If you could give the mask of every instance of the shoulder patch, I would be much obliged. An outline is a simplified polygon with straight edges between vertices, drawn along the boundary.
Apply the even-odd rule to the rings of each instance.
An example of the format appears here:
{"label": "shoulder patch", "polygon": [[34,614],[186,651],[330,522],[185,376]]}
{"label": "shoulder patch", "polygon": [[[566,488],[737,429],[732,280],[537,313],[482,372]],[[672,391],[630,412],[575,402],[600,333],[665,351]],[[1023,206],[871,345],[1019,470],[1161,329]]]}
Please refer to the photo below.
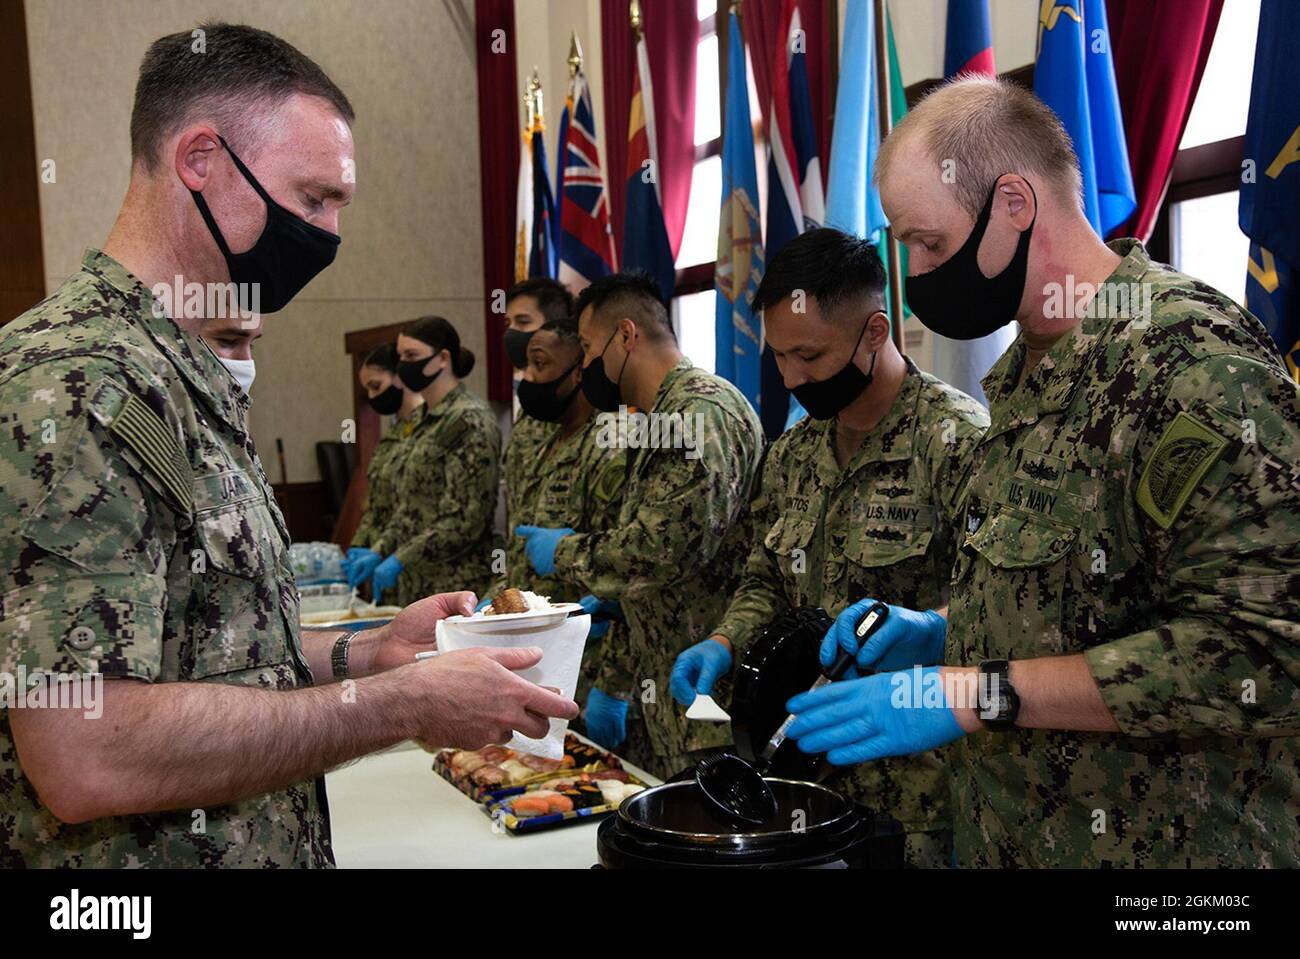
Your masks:
{"label": "shoulder patch", "polygon": [[120,409],[108,425],[108,431],[128,446],[140,458],[142,465],[153,471],[168,491],[172,493],[187,512],[193,511],[193,490],[189,464],[176,438],[170,433],[162,419],[143,401],[133,394],[129,394]]}
{"label": "shoulder patch", "polygon": [[1197,486],[1228,445],[1228,440],[1215,430],[1185,412],[1181,412],[1172,421],[1154,450],[1140,479],[1136,496],[1137,505],[1162,529],[1170,528]]}

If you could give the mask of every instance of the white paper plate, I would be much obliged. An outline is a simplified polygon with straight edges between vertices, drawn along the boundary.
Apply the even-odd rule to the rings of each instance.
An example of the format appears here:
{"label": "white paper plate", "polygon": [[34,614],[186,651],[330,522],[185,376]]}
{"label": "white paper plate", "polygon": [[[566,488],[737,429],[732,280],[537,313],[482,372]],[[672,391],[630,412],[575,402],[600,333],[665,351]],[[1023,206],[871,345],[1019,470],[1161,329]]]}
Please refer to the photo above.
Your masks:
{"label": "white paper plate", "polygon": [[557,625],[562,622],[572,613],[581,611],[582,607],[576,603],[563,603],[554,605],[548,610],[496,615],[453,616],[447,617],[446,622],[456,624],[459,628],[471,631],[489,633],[514,632],[544,628]]}

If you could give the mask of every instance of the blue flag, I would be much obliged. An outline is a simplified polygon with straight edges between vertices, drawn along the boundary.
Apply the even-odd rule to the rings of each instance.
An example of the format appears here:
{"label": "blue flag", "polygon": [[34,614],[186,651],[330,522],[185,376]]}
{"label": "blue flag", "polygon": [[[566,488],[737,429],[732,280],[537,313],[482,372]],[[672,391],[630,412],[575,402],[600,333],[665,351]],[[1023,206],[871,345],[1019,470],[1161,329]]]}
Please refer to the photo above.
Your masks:
{"label": "blue flag", "polygon": [[1056,0],[1041,5],[1033,91],[1057,113],[1073,142],[1082,174],[1085,215],[1102,238],[1126,221],[1137,205],[1118,99],[1105,3],[1079,0]]}
{"label": "blue flag", "polygon": [[556,216],[547,163],[543,130],[539,124],[532,133],[532,165],[534,181],[533,196],[534,209],[532,223],[532,237],[528,273],[529,278],[556,278],[558,266],[557,252],[553,240]]}
{"label": "blue flag", "polygon": [[715,372],[737,386],[756,409],[760,408],[762,342],[759,325],[749,304],[762,278],[765,266],[762,239],[754,140],[750,113],[745,51],[738,18],[734,10],[730,14],[724,137],[722,155],[722,199],[715,278],[716,300]]}
{"label": "blue flag", "polygon": [[848,0],[845,22],[828,177],[826,225],[863,238],[869,238],[887,225],[872,178],[879,141],[880,115],[874,65],[875,37],[874,10],[870,0]]}
{"label": "blue flag", "polygon": [[1295,86],[1295,72],[1300,60],[1300,6],[1290,0],[1264,0],[1261,8],[1244,154],[1254,165],[1245,171],[1240,192],[1239,225],[1251,240],[1245,306],[1263,322],[1279,348],[1293,377],[1300,381],[1300,291],[1296,285],[1300,259],[1300,105]]}

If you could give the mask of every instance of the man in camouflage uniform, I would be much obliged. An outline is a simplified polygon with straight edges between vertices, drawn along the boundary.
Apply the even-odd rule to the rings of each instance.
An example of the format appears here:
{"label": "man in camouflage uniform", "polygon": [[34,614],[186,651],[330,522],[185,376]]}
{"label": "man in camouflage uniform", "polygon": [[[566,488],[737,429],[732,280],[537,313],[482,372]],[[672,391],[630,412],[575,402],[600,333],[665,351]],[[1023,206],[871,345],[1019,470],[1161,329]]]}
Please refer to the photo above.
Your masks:
{"label": "man in camouflage uniform", "polygon": [[[548,278],[533,278],[517,284],[505,292],[506,327],[504,345],[513,367],[522,372],[528,365],[527,349],[532,335],[548,323],[558,322],[573,318],[573,297],[562,283]],[[557,429],[557,423],[538,420],[520,410],[510,430],[504,457],[502,478],[505,488],[507,520],[507,530],[510,526],[512,489],[522,489],[528,476],[532,474],[540,449],[550,441]]]}
{"label": "man in camouflage uniform", "polygon": [[[579,388],[579,370],[583,356],[575,316],[548,323],[533,334],[527,347],[529,363],[519,393],[524,419],[554,427],[525,472],[517,473],[507,488],[508,526],[569,527],[597,532],[611,527],[617,520],[627,467],[627,452],[616,444],[598,444],[598,425],[594,410]],[[511,586],[550,596],[553,602],[582,602],[598,613],[598,605],[580,583],[554,575],[538,576],[527,561],[524,537],[512,536],[507,540],[506,570],[494,590]],[[581,705],[593,683],[603,642],[618,642],[611,635],[611,619],[594,622],[584,649],[576,699]]]}
{"label": "man in camouflage uniform", "polygon": [[[537,662],[537,655],[451,654],[420,664],[412,661],[440,617],[469,608],[470,593],[426,598],[383,627],[352,635],[327,630],[301,637],[287,530],[246,427],[247,397],[197,335],[206,318],[183,315],[181,296],[166,295],[174,280],[225,287],[235,268],[222,246],[250,250],[262,235],[302,267],[295,275],[270,271],[260,278],[263,312],[274,313],[326,263],[289,243],[272,217],[299,219],[298,236],[337,230],[339,209],[351,196],[351,106],[315,64],[279,38],[247,27],[204,23],[207,53],[195,59],[189,30],[151,44],[141,69],[132,124],[133,168],[128,195],[103,252],[92,250],[59,290],[0,331],[0,674],[57,677],[100,692],[97,710],[24,707],[26,688],[11,685],[0,715],[0,866],[328,866],[332,860],[323,770],[410,737],[479,746],[517,729],[532,737],[545,733],[545,715],[573,716],[577,707],[512,673]],[[200,218],[193,190],[236,229],[220,234]],[[346,696],[330,677],[358,677]],[[318,208],[301,199],[312,191],[325,197]],[[272,192],[294,204],[295,212],[268,199]],[[253,168],[235,162],[235,148]]]}
{"label": "man in camouflage uniform", "polygon": [[738,581],[750,534],[748,503],[762,450],[761,426],[751,406],[730,383],[695,367],[680,354],[657,287],[643,275],[619,274],[593,282],[579,297],[579,329],[587,361],[582,372],[582,389],[602,412],[598,443],[627,445],[628,475],[616,527],[603,532],[537,527],[526,532],[528,559],[538,572],[581,582],[596,598],[619,601],[628,627],[626,642],[606,643],[587,709],[589,726],[594,703],[602,703],[603,718],[624,726],[626,738],[618,752],[657,776],[672,776],[693,762],[692,752],[726,745],[729,737],[723,727],[688,721],[669,695],[669,673],[678,652],[713,629]]}
{"label": "man in camouflage uniform", "polygon": [[[975,335],[1012,316],[980,309],[984,303],[1009,303],[1022,333],[984,380],[992,423],[975,457],[952,586],[939,708],[889,709],[877,694],[897,677],[882,673],[828,699],[815,694],[796,704],[810,719],[797,730],[802,745],[839,748],[841,761],[862,761],[961,737],[953,772],[958,860],[968,866],[1246,867],[1300,865],[1300,790],[1296,751],[1300,720],[1300,398],[1260,323],[1219,292],[1150,259],[1135,239],[1102,244],[1079,209],[1079,172],[1067,135],[1049,110],[1027,92],[989,79],[965,79],[932,93],[895,131],[879,155],[884,205],[921,274],[930,269],[970,311],[945,318],[931,287],[909,280],[908,298],[921,319],[945,329],[949,318]],[[956,184],[943,181],[940,162],[951,159],[959,173]],[[978,249],[987,259],[976,282],[968,267]],[[968,691],[979,674],[988,677],[974,705]],[[943,268],[949,255],[963,261],[961,275]]]}
{"label": "man in camouflage uniform", "polygon": [[[885,272],[875,246],[834,230],[819,228],[794,239],[769,263],[754,303],[763,310],[764,337],[796,398],[815,392],[809,416],[784,434],[769,448],[754,509],[755,536],[741,585],[713,636],[682,654],[674,671],[673,695],[686,705],[698,694],[711,694],[714,681],[727,672],[764,628],[794,606],[823,607],[832,616],[867,598],[923,609],[945,606],[955,550],[960,493],[989,417],[976,401],[920,371],[896,350],[884,306]],[[871,808],[900,820],[907,832],[906,862],[915,868],[948,866],[952,842],[948,776],[938,751],[848,769],[827,783]],[[858,380],[862,392],[838,388],[830,408],[818,404],[816,392],[850,363],[871,376]]]}

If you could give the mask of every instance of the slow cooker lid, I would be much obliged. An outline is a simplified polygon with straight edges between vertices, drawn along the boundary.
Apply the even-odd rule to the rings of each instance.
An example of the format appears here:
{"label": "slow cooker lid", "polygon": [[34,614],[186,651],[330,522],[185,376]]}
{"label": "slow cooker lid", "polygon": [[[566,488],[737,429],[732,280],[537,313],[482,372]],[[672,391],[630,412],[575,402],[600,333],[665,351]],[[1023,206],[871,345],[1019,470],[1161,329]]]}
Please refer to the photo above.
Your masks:
{"label": "slow cooker lid", "polygon": [[856,819],[858,814],[852,803],[838,793],[815,783],[767,778],[777,801],[777,813],[768,823],[753,827],[734,827],[714,811],[693,780],[669,783],[640,792],[626,799],[619,807],[618,818],[631,830],[653,837],[658,841],[691,844],[722,845],[777,843],[833,829]]}

